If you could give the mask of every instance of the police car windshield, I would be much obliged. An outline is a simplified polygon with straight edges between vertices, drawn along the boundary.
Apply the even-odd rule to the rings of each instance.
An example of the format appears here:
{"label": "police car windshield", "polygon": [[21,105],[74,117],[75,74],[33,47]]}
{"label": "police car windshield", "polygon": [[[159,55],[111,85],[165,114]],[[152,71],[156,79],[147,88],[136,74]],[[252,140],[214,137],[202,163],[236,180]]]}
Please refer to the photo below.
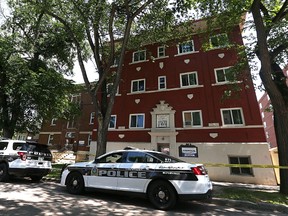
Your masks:
{"label": "police car windshield", "polygon": [[152,155],[158,159],[163,163],[171,163],[184,162],[184,161],[179,159],[163,153],[164,154],[160,153],[151,153]]}

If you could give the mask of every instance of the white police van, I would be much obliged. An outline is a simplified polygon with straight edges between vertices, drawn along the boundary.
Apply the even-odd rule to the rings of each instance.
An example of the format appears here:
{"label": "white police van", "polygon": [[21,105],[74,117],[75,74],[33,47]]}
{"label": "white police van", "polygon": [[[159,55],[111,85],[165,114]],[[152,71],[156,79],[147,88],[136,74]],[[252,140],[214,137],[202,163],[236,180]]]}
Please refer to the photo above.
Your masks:
{"label": "white police van", "polygon": [[120,192],[130,193],[142,195],[145,195],[156,208],[164,210],[172,208],[176,203],[178,199],[194,200],[205,199],[210,199],[212,192],[212,184],[206,170],[202,164],[190,164],[163,153],[147,150],[142,150],[130,149],[128,150],[119,150],[107,153],[95,159],[95,161],[77,163],[67,166],[63,171],[61,177],[61,185],[66,187],[69,193],[74,194],[80,194],[84,192],[85,188],[95,188],[101,190],[110,190]]}
{"label": "white police van", "polygon": [[52,159],[52,155],[50,151],[47,147],[47,145],[40,144],[35,142],[19,140],[0,140],[0,181],[7,181],[11,177],[15,176],[20,177],[30,177],[34,181],[41,181],[42,177],[46,175],[51,171],[52,167],[51,163]]}

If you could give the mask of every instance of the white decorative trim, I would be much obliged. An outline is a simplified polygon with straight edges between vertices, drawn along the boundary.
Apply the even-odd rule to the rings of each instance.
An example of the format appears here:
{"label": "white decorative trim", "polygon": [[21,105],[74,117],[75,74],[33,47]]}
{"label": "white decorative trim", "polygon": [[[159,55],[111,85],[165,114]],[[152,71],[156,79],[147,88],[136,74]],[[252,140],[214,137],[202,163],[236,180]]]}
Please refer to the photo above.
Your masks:
{"label": "white decorative trim", "polygon": [[218,57],[222,59],[223,57],[224,59],[225,54],[224,53],[220,53],[219,52]]}
{"label": "white decorative trim", "polygon": [[190,59],[186,59],[185,58],[184,63],[188,64],[190,61]]}
{"label": "white decorative trim", "polygon": [[124,134],[120,134],[118,135],[120,139],[124,138],[126,136]]}
{"label": "white decorative trim", "polygon": [[194,95],[192,94],[187,94],[187,98],[191,100],[192,99]]}
{"label": "white decorative trim", "polygon": [[139,104],[140,100],[141,99],[135,99],[135,103],[138,104]]}
{"label": "white decorative trim", "polygon": [[141,69],[141,67],[136,67],[136,71],[137,69],[138,73]]}
{"label": "white decorative trim", "polygon": [[159,68],[162,69],[163,69],[164,65],[164,63],[163,62],[159,62]]}
{"label": "white decorative trim", "polygon": [[209,133],[209,136],[214,139],[217,137],[218,137],[218,133]]}

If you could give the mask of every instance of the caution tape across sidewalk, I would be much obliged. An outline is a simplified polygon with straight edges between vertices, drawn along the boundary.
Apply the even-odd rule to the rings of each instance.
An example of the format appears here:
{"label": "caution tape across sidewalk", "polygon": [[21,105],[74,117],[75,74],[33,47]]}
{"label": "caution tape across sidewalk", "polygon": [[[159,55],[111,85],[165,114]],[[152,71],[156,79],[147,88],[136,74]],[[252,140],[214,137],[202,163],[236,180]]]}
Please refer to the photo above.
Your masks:
{"label": "caution tape across sidewalk", "polygon": [[231,164],[215,163],[205,163],[203,164],[207,167],[230,167],[247,168],[275,168],[284,169],[288,169],[288,166],[271,165],[267,165],[253,164]]}

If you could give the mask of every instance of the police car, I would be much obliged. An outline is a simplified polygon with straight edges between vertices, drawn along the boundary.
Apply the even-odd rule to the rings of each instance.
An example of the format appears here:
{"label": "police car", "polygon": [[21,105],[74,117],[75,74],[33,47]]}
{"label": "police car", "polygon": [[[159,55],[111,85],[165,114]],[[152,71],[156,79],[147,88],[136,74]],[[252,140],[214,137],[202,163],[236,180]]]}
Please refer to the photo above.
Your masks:
{"label": "police car", "polygon": [[7,181],[11,177],[15,176],[20,177],[30,177],[34,181],[41,181],[42,177],[46,175],[51,171],[52,167],[51,163],[52,159],[52,155],[50,151],[46,145],[39,144],[39,143],[20,140],[0,140],[0,181]]}
{"label": "police car", "polygon": [[68,166],[63,170],[61,178],[61,185],[66,187],[67,191],[72,194],[80,194],[84,192],[86,188],[91,188],[121,192],[136,194],[142,195],[146,196],[155,207],[159,209],[166,210],[171,208],[176,204],[177,200],[186,199],[190,200],[211,199],[212,185],[206,170],[202,164],[190,164],[178,159],[163,153],[154,151],[146,150],[129,149],[127,150],[118,150],[107,153],[95,159],[95,161],[76,163]]}

